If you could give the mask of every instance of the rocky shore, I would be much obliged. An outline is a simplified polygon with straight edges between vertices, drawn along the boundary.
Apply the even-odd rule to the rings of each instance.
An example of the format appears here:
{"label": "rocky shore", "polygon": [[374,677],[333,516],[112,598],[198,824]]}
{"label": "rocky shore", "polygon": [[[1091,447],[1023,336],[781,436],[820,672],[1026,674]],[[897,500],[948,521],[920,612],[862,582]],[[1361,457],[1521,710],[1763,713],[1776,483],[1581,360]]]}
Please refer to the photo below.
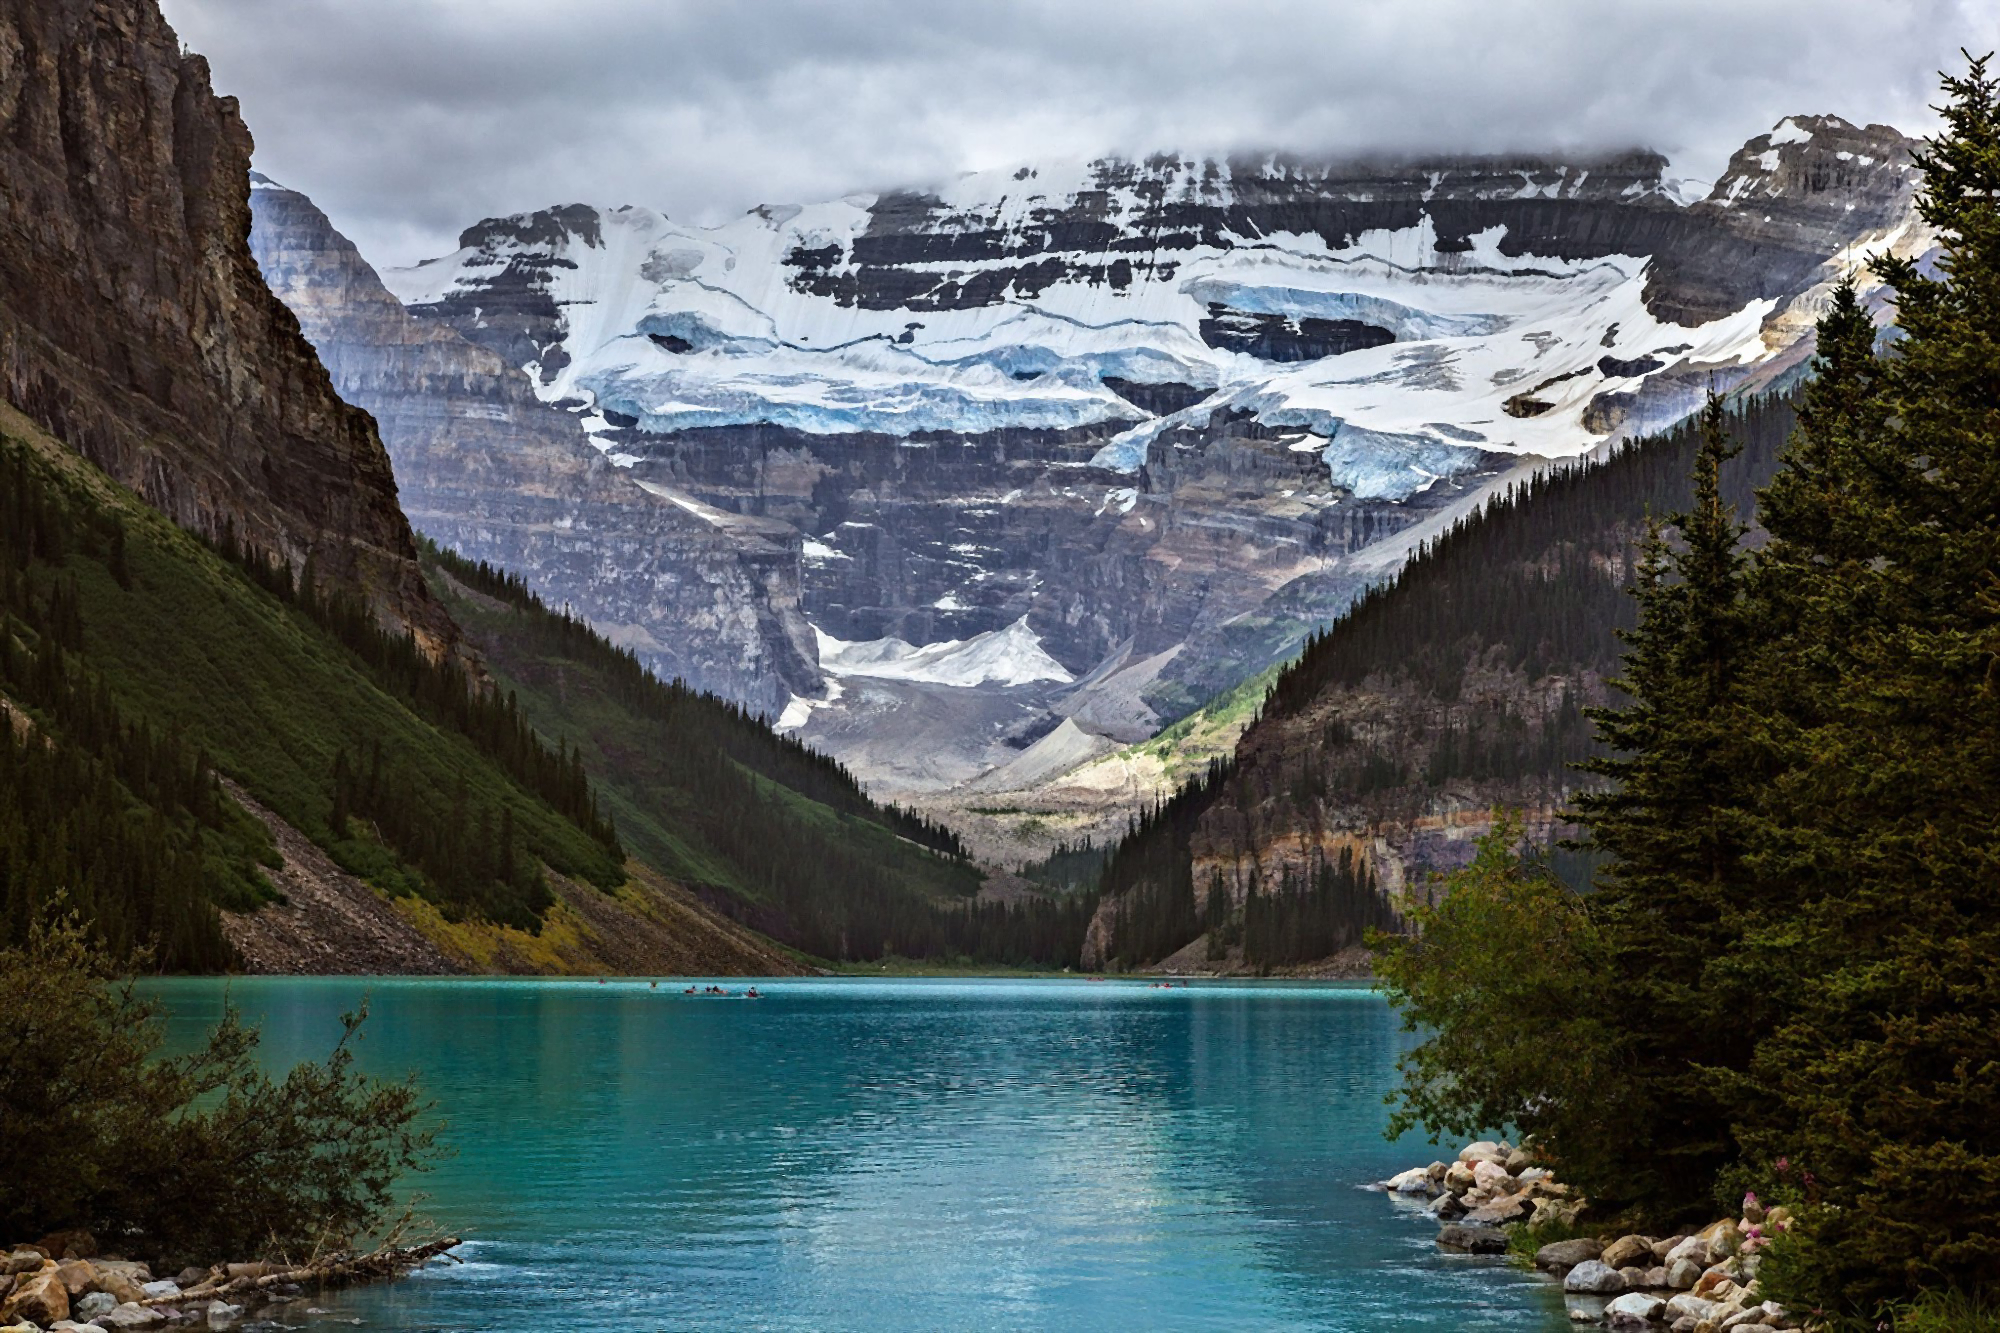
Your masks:
{"label": "rocky shore", "polygon": [[[1561,1282],[1571,1322],[1626,1333],[1719,1333],[1739,1329],[1803,1327],[1801,1320],[1759,1295],[1757,1276],[1761,1249],[1790,1222],[1784,1207],[1765,1208],[1751,1194],[1737,1217],[1720,1219],[1693,1233],[1659,1237],[1636,1234],[1583,1235],[1540,1245],[1531,1252],[1534,1266]],[[1422,1208],[1441,1223],[1438,1245],[1460,1253],[1530,1255],[1526,1244],[1539,1231],[1575,1228],[1587,1206],[1530,1150],[1499,1142],[1475,1142],[1461,1150],[1454,1161],[1413,1168],[1381,1183],[1381,1189],[1401,1198],[1426,1200]]]}
{"label": "rocky shore", "polygon": [[[0,1333],[108,1333],[193,1326],[236,1329],[254,1333],[260,1324],[272,1328],[288,1326],[272,1320],[279,1311],[307,1300],[308,1292],[343,1283],[396,1276],[457,1246],[457,1238],[443,1238],[416,1246],[388,1246],[362,1254],[340,1253],[302,1264],[255,1262],[187,1268],[170,1277],[156,1277],[147,1263],[98,1256],[88,1238],[55,1237],[0,1254]],[[306,1303],[295,1312],[311,1315],[327,1313]]]}

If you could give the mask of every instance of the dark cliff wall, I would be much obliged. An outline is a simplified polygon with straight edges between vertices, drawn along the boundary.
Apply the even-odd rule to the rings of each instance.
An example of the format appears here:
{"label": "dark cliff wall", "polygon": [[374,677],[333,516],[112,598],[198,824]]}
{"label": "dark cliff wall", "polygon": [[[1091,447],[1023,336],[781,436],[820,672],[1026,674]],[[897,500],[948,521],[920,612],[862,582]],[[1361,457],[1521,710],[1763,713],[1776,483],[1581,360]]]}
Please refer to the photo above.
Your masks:
{"label": "dark cliff wall", "polygon": [[464,554],[517,572],[552,603],[570,605],[665,679],[680,678],[775,716],[792,693],[815,695],[823,690],[810,630],[799,608],[800,541],[791,529],[734,517],[716,521],[644,489],[595,450],[575,416],[538,401],[519,368],[441,322],[414,319],[383,285],[375,271],[307,196],[259,178],[252,192],[252,250],[270,288],[296,313],[343,397],[373,413],[394,459],[409,519],[426,535]]}
{"label": "dark cliff wall", "polygon": [[253,143],[232,99],[213,95],[206,61],[186,52],[151,0],[0,0],[0,381],[10,402],[184,526],[212,536],[228,531],[367,596],[386,621],[411,629],[434,652],[454,645],[457,631],[423,584],[389,460],[368,415],[341,401],[291,313],[269,293],[249,252],[248,168]]}

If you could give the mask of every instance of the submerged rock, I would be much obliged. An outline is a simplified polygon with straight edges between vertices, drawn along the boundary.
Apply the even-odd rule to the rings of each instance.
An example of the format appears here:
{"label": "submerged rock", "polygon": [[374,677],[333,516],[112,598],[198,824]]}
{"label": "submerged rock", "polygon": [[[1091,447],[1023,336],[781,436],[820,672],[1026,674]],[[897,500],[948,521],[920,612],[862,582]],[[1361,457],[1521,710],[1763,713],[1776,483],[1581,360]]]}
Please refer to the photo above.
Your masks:
{"label": "submerged rock", "polygon": [[1494,1228],[1486,1226],[1450,1224],[1441,1228],[1436,1242],[1442,1247],[1477,1254],[1499,1254],[1507,1251],[1508,1243],[1505,1234]]}

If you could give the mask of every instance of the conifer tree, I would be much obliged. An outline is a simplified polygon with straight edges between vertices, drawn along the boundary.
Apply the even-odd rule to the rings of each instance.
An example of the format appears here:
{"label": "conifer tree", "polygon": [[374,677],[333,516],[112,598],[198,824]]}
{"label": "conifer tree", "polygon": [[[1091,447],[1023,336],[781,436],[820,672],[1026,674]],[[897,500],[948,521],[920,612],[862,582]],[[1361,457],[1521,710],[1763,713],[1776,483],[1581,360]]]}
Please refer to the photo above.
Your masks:
{"label": "conifer tree", "polygon": [[1783,668],[1769,684],[1772,741],[1785,757],[1785,779],[1770,790],[1758,860],[1799,899],[1782,948],[1765,948],[1794,1016],[1759,1049],[1740,1133],[1761,1158],[1813,1173],[1817,1195],[1799,1237],[1774,1253],[1771,1281],[1783,1299],[1858,1315],[1924,1286],[2000,1286],[2000,1000],[2000,286],[2000,85],[1976,59],[1964,78],[1947,78],[1946,131],[1916,158],[1926,177],[1918,208],[1944,239],[1934,277],[1906,259],[1879,258],[1873,269],[1894,291],[1901,339],[1879,360],[1865,350],[1851,294],[1839,299],[1822,328],[1821,371],[1798,447],[1772,494],[1772,534],[1758,599],[1787,619]]}
{"label": "conifer tree", "polygon": [[1690,509],[1672,517],[1673,542],[1657,526],[1646,543],[1634,590],[1642,609],[1638,626],[1627,634],[1623,684],[1631,703],[1594,712],[1601,739],[1613,753],[1585,765],[1613,785],[1577,799],[1593,847],[1610,858],[1590,907],[1603,950],[1600,1003],[1615,1041],[1602,1128],[1572,1150],[1571,1177],[1601,1203],[1669,1221],[1700,1212],[1716,1174],[1733,1156],[1727,1121],[1703,1069],[1747,1066],[1750,1035],[1708,973],[1711,960],[1727,954],[1735,927],[1734,903],[1742,893],[1746,790],[1750,777],[1742,727],[1745,677],[1753,656],[1753,634],[1745,618],[1743,528],[1721,494],[1722,465],[1735,454],[1720,398],[1712,394],[1703,415]]}

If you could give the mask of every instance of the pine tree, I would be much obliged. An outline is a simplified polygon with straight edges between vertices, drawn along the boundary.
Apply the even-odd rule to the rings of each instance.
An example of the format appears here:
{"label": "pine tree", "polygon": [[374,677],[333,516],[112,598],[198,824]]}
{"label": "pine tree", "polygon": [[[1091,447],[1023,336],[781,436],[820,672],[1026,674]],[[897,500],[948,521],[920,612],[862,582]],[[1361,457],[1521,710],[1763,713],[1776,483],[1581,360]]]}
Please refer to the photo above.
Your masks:
{"label": "pine tree", "polygon": [[1710,961],[1729,953],[1745,877],[1742,861],[1749,772],[1742,725],[1745,679],[1754,654],[1754,634],[1745,617],[1743,527],[1721,495],[1722,466],[1735,454],[1720,399],[1712,394],[1703,416],[1691,508],[1672,518],[1673,542],[1657,526],[1645,545],[1634,591],[1640,605],[1639,625],[1625,635],[1624,707],[1594,711],[1601,739],[1613,753],[1584,766],[1613,784],[1577,800],[1593,848],[1610,857],[1590,906],[1604,952],[1600,1003],[1614,1040],[1614,1080],[1601,1127],[1565,1153],[1571,1178],[1597,1201],[1666,1223],[1701,1213],[1716,1175],[1734,1156],[1728,1120],[1704,1069],[1747,1067],[1752,1047],[1726,990],[1711,983]]}
{"label": "pine tree", "polygon": [[1851,295],[1838,300],[1822,327],[1821,370],[1798,446],[1772,496],[1773,543],[1760,573],[1759,599],[1786,622],[1785,680],[1773,682],[1769,734],[1786,770],[1767,795],[1759,862],[1799,905],[1778,946],[1762,949],[1795,1015],[1759,1049],[1741,1136],[1762,1159],[1813,1172],[1818,1199],[1794,1242],[1774,1252],[1770,1283],[1783,1299],[1861,1315],[1923,1286],[2000,1286],[2000,1003],[2000,385],[2000,85],[1976,59],[1965,78],[1947,78],[1946,131],[1916,158],[1926,177],[1918,208],[1945,240],[1935,277],[1905,259],[1877,259],[1873,270],[1894,289],[1901,339],[1880,359],[1867,349]]}

